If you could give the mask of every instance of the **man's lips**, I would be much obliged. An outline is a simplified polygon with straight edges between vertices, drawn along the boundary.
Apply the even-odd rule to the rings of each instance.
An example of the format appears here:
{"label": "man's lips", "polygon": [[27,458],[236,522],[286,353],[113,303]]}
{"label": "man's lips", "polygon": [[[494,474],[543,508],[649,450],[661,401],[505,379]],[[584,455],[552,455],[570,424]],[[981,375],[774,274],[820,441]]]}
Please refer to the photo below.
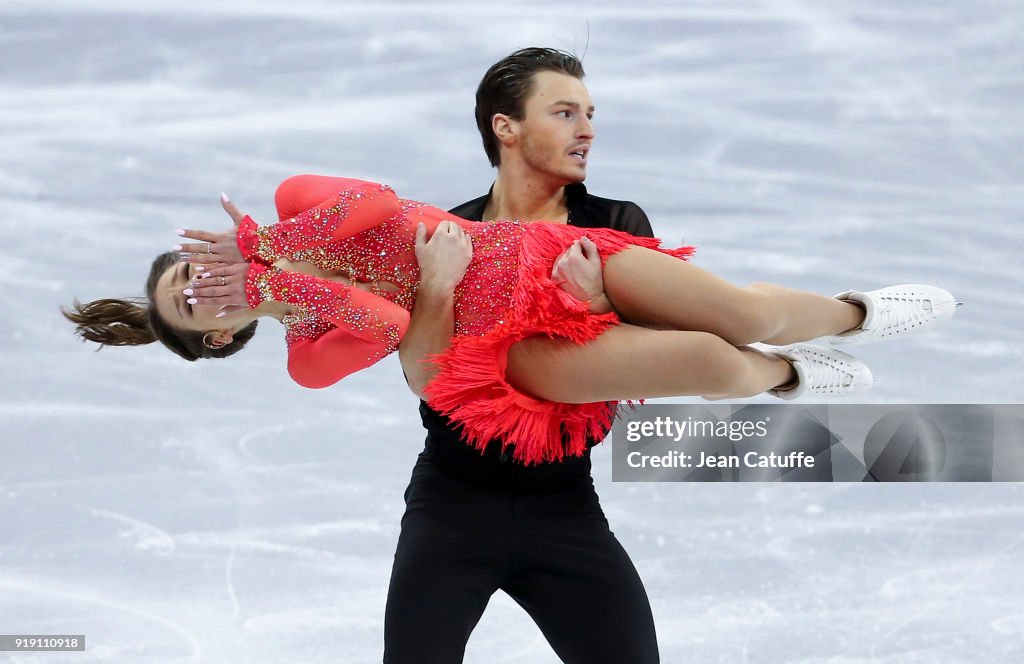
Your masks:
{"label": "man's lips", "polygon": [[587,144],[582,146],[578,146],[569,151],[569,155],[575,158],[585,162],[590,148]]}

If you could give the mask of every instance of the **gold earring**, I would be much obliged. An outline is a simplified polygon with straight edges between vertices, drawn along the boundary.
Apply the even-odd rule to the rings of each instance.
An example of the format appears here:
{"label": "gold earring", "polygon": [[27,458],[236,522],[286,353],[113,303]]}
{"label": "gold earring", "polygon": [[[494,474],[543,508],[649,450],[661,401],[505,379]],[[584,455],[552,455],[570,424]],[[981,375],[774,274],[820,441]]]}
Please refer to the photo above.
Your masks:
{"label": "gold earring", "polygon": [[207,348],[213,350],[221,349],[222,345],[213,345],[206,339],[211,335],[216,334],[216,332],[208,332],[203,336],[202,341],[203,345]]}

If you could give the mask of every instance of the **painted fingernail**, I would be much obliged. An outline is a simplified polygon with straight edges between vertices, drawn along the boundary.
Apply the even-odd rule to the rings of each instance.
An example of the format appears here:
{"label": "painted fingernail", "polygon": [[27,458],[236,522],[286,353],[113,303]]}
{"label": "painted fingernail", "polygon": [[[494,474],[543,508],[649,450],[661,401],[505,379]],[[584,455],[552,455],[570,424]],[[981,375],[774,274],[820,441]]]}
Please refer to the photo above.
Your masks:
{"label": "painted fingernail", "polygon": [[217,314],[214,316],[217,318],[223,317],[225,316],[227,312],[221,312]]}
{"label": "painted fingernail", "polygon": [[185,230],[183,229],[177,229],[176,228],[175,233],[180,236],[184,236],[185,234]]}
{"label": "painted fingernail", "polygon": [[197,271],[201,271],[205,269],[205,266],[203,265],[195,265],[195,267]]}
{"label": "painted fingernail", "polygon": [[172,251],[182,251],[182,245],[175,245],[172,247]]}
{"label": "painted fingernail", "polygon": [[194,293],[193,289],[189,288],[187,288],[182,291],[184,295],[192,296]]}
{"label": "painted fingernail", "polygon": [[203,273],[200,277],[201,279],[205,279],[211,277],[211,273],[207,272],[205,273]]}
{"label": "painted fingernail", "polygon": [[189,298],[187,301],[188,304],[197,304],[198,302],[199,301],[195,298]]}
{"label": "painted fingernail", "polygon": [[221,201],[224,203],[228,203],[231,201],[230,200],[227,194],[222,192],[221,195]]}

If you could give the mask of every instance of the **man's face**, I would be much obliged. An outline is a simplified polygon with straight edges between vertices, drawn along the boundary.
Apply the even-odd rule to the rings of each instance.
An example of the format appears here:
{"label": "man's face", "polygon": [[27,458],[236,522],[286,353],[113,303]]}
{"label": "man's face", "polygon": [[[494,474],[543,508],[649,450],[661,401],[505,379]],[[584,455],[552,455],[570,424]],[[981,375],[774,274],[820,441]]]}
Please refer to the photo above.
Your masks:
{"label": "man's face", "polygon": [[518,123],[521,159],[532,169],[550,176],[564,184],[582,182],[586,176],[587,157],[595,132],[591,121],[594,110],[593,103],[582,81],[572,76],[558,72],[545,71],[534,74],[532,91],[524,105],[524,119]]}

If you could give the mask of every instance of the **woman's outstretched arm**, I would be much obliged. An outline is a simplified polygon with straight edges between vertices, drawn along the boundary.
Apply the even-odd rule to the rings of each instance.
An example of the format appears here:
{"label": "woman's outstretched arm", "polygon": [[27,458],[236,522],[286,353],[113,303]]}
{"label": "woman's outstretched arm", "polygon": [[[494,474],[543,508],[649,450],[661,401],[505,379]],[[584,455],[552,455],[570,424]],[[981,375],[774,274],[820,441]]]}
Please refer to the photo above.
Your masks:
{"label": "woman's outstretched arm", "polygon": [[[396,350],[409,324],[409,312],[384,298],[354,286],[307,274],[252,264],[245,280],[245,301],[254,309],[267,300],[290,304],[296,312],[287,316],[288,371],[292,378],[303,387],[318,388],[326,387],[357,371],[368,367]],[[203,288],[196,288],[197,297],[202,297]]]}
{"label": "woman's outstretched arm", "polygon": [[330,386],[348,376],[374,364],[394,350],[387,341],[363,338],[346,328],[334,328],[314,338],[305,334],[302,327],[294,327],[288,334],[288,373],[293,380],[303,387],[317,389]]}
{"label": "woman's outstretched arm", "polygon": [[269,301],[290,304],[293,311],[282,320],[287,326],[286,340],[289,349],[288,370],[294,380],[305,387],[318,388],[329,386],[350,374],[370,366],[397,349],[409,325],[409,312],[386,299],[359,287],[313,275],[263,265],[263,263],[241,264],[213,268],[192,285],[192,297],[197,304],[218,305],[225,312],[249,307],[254,309]]}
{"label": "woman's outstretched arm", "polygon": [[[272,225],[260,226],[249,217],[242,218],[238,232],[238,244],[244,258],[249,261],[259,260],[269,265],[298,250],[312,248],[357,234],[395,217],[401,210],[400,203],[394,192],[387,186],[359,180],[321,176],[303,175],[290,178],[279,186],[275,200],[281,220]],[[320,199],[318,203],[306,208],[309,201]],[[286,217],[297,208],[303,208],[301,212]],[[330,191],[326,198],[319,197]]]}

